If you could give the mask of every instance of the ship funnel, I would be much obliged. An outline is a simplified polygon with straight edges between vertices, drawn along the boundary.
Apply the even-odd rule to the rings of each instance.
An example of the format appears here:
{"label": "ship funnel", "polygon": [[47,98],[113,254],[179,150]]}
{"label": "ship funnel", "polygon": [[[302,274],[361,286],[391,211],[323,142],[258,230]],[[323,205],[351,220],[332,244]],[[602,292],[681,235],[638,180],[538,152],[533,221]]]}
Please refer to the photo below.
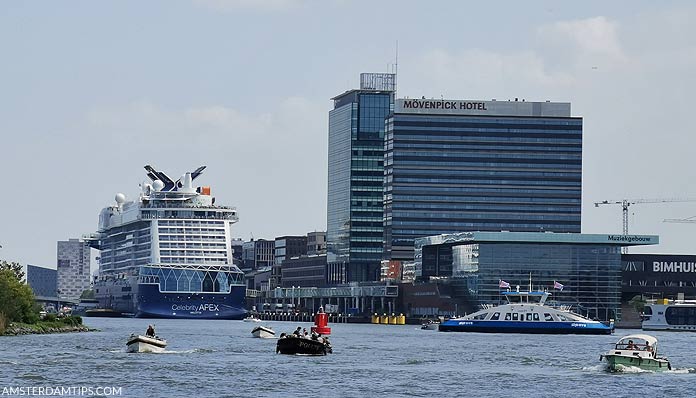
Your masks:
{"label": "ship funnel", "polygon": [[182,187],[178,190],[180,191],[188,193],[192,193],[196,191],[195,190],[192,185],[192,180],[193,180],[190,172],[186,172],[183,177],[182,175],[181,183]]}

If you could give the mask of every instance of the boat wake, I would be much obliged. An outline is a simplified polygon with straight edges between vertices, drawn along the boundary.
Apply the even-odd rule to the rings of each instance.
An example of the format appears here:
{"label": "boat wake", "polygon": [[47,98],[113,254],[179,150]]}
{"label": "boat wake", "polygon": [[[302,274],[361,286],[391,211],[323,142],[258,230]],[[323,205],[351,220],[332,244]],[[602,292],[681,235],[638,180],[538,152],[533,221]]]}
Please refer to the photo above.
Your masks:
{"label": "boat wake", "polygon": [[598,365],[582,367],[581,371],[594,372],[600,372],[607,371],[607,367],[608,368],[606,364],[598,364]]}
{"label": "boat wake", "polygon": [[[178,350],[167,350],[160,352],[142,352],[139,354],[155,354],[159,355],[166,354],[183,354],[206,353],[211,353],[215,351],[211,349],[195,348],[197,349],[182,350],[176,351]],[[127,349],[116,349],[112,350],[108,350],[108,352],[113,353],[127,353]]]}

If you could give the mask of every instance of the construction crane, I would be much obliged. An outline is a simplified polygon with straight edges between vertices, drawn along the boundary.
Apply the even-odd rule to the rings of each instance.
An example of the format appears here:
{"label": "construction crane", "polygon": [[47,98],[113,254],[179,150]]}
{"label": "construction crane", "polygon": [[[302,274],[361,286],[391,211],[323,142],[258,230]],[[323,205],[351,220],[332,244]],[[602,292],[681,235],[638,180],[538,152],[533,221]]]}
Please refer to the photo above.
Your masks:
{"label": "construction crane", "polygon": [[664,219],[663,222],[674,223],[696,223],[696,216],[692,216],[684,219]]}
{"label": "construction crane", "polygon": [[[599,202],[595,202],[595,207],[599,207],[601,205],[617,204],[622,206],[623,212],[623,235],[628,235],[629,231],[628,224],[628,207],[634,204],[657,203],[680,202],[692,202],[696,201],[696,198],[664,198],[662,199],[634,199],[612,200],[607,200]],[[627,254],[627,249],[625,246],[622,251]]]}

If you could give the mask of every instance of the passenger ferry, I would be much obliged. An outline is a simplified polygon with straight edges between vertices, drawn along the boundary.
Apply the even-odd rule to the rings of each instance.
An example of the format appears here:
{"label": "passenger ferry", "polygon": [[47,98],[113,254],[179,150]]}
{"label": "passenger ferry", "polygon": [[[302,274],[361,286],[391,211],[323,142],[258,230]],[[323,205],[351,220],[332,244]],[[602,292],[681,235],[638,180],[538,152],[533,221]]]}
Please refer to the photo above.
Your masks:
{"label": "passenger ferry", "polygon": [[642,316],[642,329],[648,331],[657,331],[661,330],[668,331],[696,331],[696,300],[680,300],[658,299],[649,302],[644,308]]}
{"label": "passenger ferry", "polygon": [[516,333],[553,334],[611,334],[614,329],[613,319],[608,326],[598,321],[588,319],[578,314],[571,312],[569,306],[564,306],[557,308],[544,305],[551,293],[538,291],[532,292],[507,291],[501,293],[507,299],[507,304],[498,306],[486,305],[482,310],[463,317],[449,319],[440,324],[439,331],[448,332]]}
{"label": "passenger ferry", "polygon": [[116,194],[115,204],[105,208],[100,212],[98,232],[85,237],[91,242],[91,246],[100,250],[99,273],[94,285],[99,307],[125,313],[132,313],[139,317],[221,319],[241,319],[246,316],[245,303],[246,288],[243,282],[243,273],[233,264],[230,237],[231,226],[239,220],[235,208],[216,205],[209,186],[195,187],[191,184],[205,170],[204,165],[174,181],[164,173],[148,165],[144,167],[152,183],[141,183],[141,191],[137,200],[128,201],[123,193]]}

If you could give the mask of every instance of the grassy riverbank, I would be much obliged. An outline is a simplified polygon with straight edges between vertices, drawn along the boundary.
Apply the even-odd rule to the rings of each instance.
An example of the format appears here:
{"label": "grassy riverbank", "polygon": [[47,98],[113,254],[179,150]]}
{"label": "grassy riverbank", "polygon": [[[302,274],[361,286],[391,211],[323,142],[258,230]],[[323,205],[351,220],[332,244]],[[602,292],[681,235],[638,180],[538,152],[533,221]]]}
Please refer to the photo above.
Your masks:
{"label": "grassy riverbank", "polygon": [[92,329],[82,324],[82,319],[78,316],[70,316],[59,318],[48,316],[46,319],[38,321],[35,323],[23,323],[19,322],[7,323],[4,326],[0,320],[0,335],[12,336],[13,335],[38,334],[61,333],[77,332],[96,331],[96,329]]}

